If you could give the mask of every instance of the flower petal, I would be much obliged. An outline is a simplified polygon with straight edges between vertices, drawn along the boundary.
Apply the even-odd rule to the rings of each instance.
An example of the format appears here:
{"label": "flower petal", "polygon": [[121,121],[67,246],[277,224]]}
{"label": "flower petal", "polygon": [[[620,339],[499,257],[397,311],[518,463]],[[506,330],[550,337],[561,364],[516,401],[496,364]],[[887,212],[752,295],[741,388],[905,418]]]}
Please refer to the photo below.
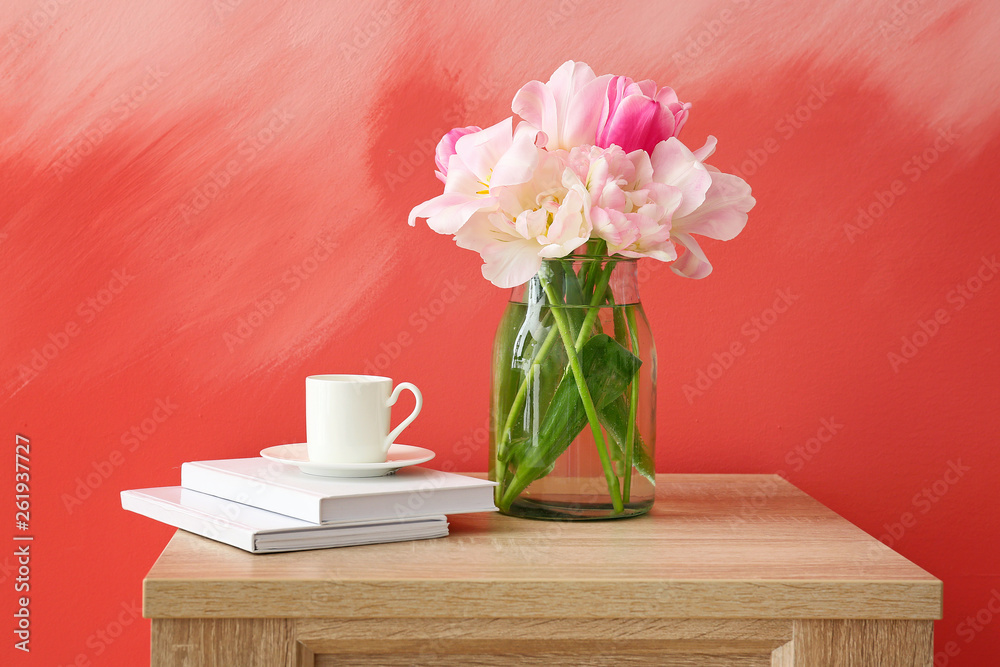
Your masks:
{"label": "flower petal", "polygon": [[531,278],[541,266],[541,259],[538,254],[540,247],[537,241],[519,236],[509,222],[499,220],[499,215],[477,216],[454,236],[457,246],[478,251],[484,261],[482,272],[485,278],[499,287],[508,288],[522,284]]}
{"label": "flower petal", "polygon": [[564,257],[588,241],[591,234],[591,224],[587,216],[590,206],[590,197],[586,190],[581,186],[577,189],[570,190],[553,216],[551,223],[543,235],[539,235],[538,240],[543,246],[540,255],[544,257]]}
{"label": "flower petal", "polygon": [[706,140],[705,144],[700,148],[692,152],[694,153],[695,158],[701,162],[703,162],[715,152],[717,141],[715,137],[711,135],[709,135]]}
{"label": "flower petal", "polygon": [[584,63],[567,61],[554,72],[547,83],[532,81],[521,88],[514,97],[511,108],[518,115],[546,135],[545,147],[550,150],[569,149],[575,146],[594,143],[610,75],[595,77],[593,70]]}
{"label": "flower petal", "polygon": [[427,218],[438,214],[445,209],[454,206],[459,205],[468,201],[469,197],[459,193],[446,193],[432,198],[412,208],[408,216],[408,223],[410,227],[415,226],[416,218]]}
{"label": "flower petal", "polygon": [[555,137],[557,133],[555,123],[557,116],[555,100],[551,90],[542,82],[535,80],[527,83],[516,93],[512,103],[512,111],[524,120],[550,137]]}
{"label": "flower petal", "polygon": [[651,156],[651,163],[653,167],[653,181],[675,186],[682,191],[682,200],[674,216],[684,216],[701,206],[705,199],[705,195],[711,184],[711,177],[706,169],[688,148],[675,137],[671,137],[658,143]]}
{"label": "flower petal", "polygon": [[442,182],[446,182],[449,166],[449,160],[455,153],[455,144],[460,137],[476,132],[482,131],[482,128],[475,126],[467,126],[469,127],[455,128],[444,135],[437,145],[435,152],[435,163],[437,167],[436,175]]}
{"label": "flower petal", "polygon": [[545,211],[539,210],[526,210],[518,214],[515,220],[514,227],[519,236],[528,239],[533,239],[545,233],[547,219],[547,215]]}
{"label": "flower petal", "polygon": [[521,240],[494,244],[480,254],[485,261],[481,271],[484,277],[498,287],[505,288],[513,288],[530,280],[538,271],[541,267],[542,259],[538,254],[538,244],[533,240]]}
{"label": "flower petal", "polygon": [[673,262],[671,269],[677,274],[689,278],[700,279],[710,275],[712,267],[697,241],[688,234],[675,231],[672,236],[674,241],[686,248],[686,252]]}
{"label": "flower petal", "polygon": [[748,217],[747,213],[752,209],[756,202],[751,195],[751,187],[738,176],[720,172],[713,167],[711,173],[712,184],[706,194],[704,204],[687,216],[673,219],[674,229],[684,233],[694,233],[718,240],[726,241],[736,237],[745,227]]}
{"label": "flower petal", "polygon": [[638,227],[622,211],[595,207],[590,212],[594,233],[607,242],[608,254],[614,254],[638,241],[639,234]]}
{"label": "flower petal", "polygon": [[642,95],[650,98],[654,98],[657,92],[656,83],[649,79],[638,82],[634,82],[628,87],[627,94],[632,95]]}
{"label": "flower petal", "polygon": [[680,103],[675,92],[670,87],[665,87],[656,93],[655,99],[673,116],[673,123],[672,136],[678,136],[688,117],[690,109],[692,105],[689,103]]}
{"label": "flower petal", "polygon": [[481,196],[479,193],[486,187],[481,183],[474,173],[473,174],[457,154],[450,157],[444,190],[445,193],[459,193],[467,195],[471,197],[476,196]]}
{"label": "flower petal", "polygon": [[[650,126],[657,118],[659,110],[658,102],[636,94],[623,99],[617,107],[614,114],[596,137],[597,145],[606,148],[613,144],[617,145],[627,152],[641,149],[649,151],[652,147],[647,147],[646,142],[650,135]],[[671,117],[670,121],[671,127],[673,122]],[[670,136],[669,131],[665,136]]]}
{"label": "flower petal", "polygon": [[535,140],[539,132],[526,123],[522,123],[515,134],[511,145],[498,160],[493,168],[489,183],[491,188],[522,184],[530,180],[538,165],[540,149],[535,145]]}
{"label": "flower petal", "polygon": [[569,60],[559,67],[552,75],[546,85],[551,91],[556,103],[557,111],[562,112],[567,111],[570,103],[577,92],[595,80],[596,76],[591,68],[585,63]]}
{"label": "flower petal", "polygon": [[[598,126],[600,122],[603,102],[611,75],[605,75],[595,79],[579,90],[569,103],[565,111],[564,122],[556,148],[570,149],[576,146],[595,143]],[[548,148],[552,150],[551,139]]]}
{"label": "flower petal", "polygon": [[692,105],[689,103],[681,105],[675,91],[672,88],[665,86],[655,93],[655,99],[663,105],[669,107],[673,105],[678,105],[684,108],[688,108]]}
{"label": "flower petal", "polygon": [[493,168],[501,157],[511,146],[512,140],[513,118],[509,117],[482,131],[465,135],[459,138],[455,145],[456,153],[468,168],[482,183],[488,183]]}
{"label": "flower petal", "polygon": [[428,226],[434,231],[441,234],[456,234],[476,212],[496,205],[496,198],[490,197],[473,197],[460,193],[445,193],[418,205],[412,209],[408,217],[408,224],[414,227],[416,218],[426,218]]}

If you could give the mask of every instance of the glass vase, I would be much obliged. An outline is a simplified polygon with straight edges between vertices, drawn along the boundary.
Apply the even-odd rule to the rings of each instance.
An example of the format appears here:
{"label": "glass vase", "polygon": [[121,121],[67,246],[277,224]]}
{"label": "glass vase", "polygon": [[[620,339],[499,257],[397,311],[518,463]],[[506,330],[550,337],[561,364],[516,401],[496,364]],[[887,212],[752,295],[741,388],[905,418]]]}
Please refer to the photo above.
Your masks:
{"label": "glass vase", "polygon": [[656,354],[653,339],[639,297],[636,259],[601,256],[574,256],[544,261],[538,273],[525,284],[513,289],[495,336],[492,364],[490,478],[496,482],[496,504],[504,514],[539,519],[574,520],[622,518],[648,513],[654,500]]}

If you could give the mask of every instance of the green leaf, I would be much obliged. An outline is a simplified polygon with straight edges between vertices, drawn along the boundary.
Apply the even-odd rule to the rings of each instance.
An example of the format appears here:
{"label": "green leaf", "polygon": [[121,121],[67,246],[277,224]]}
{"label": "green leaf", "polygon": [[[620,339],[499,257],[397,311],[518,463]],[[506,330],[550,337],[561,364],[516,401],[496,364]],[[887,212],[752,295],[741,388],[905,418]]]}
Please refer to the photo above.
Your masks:
{"label": "green leaf", "polygon": [[[564,373],[554,394],[546,409],[535,438],[523,433],[511,441],[512,463],[517,467],[512,485],[519,488],[509,493],[516,495],[533,481],[549,473],[558,458],[587,424],[587,418],[573,373]],[[612,338],[604,334],[598,334],[589,339],[579,353],[582,371],[595,406],[599,411],[618,400],[643,362]]]}
{"label": "green leaf", "polygon": [[[624,458],[624,445],[627,431],[629,410],[624,396],[620,396],[602,408],[598,407],[598,415],[602,425],[607,431],[614,443],[615,449],[613,453],[615,459],[621,462]],[[636,430],[635,434],[636,438],[635,446],[633,450],[633,465],[645,478],[655,482],[655,465],[640,433]]]}

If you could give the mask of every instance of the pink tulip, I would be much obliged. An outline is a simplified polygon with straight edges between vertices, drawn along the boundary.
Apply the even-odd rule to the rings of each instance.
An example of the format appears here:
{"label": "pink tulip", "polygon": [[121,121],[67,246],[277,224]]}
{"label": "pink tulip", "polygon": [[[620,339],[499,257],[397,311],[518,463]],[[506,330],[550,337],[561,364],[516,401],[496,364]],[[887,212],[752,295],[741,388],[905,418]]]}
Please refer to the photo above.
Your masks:
{"label": "pink tulip", "polygon": [[688,116],[689,103],[680,103],[674,91],[667,86],[657,91],[655,82],[647,80],[636,83],[624,76],[616,76],[609,82],[596,138],[596,145],[603,148],[618,145],[627,153],[639,149],[651,154],[658,143],[668,138],[677,136]]}
{"label": "pink tulip", "polygon": [[456,153],[456,144],[459,138],[468,134],[483,131],[479,126],[468,126],[461,128],[455,128],[444,135],[437,145],[435,153],[435,163],[437,167],[436,176],[443,182],[447,181],[448,166],[450,158]]}
{"label": "pink tulip", "polygon": [[710,165],[706,165],[711,178],[711,185],[705,193],[704,202],[688,215],[673,218],[671,233],[672,240],[687,250],[670,266],[674,273],[686,277],[699,279],[711,274],[712,267],[700,245],[691,234],[697,234],[717,240],[726,241],[733,239],[745,228],[749,213],[757,201],[751,196],[751,187],[739,177],[721,172]]}
{"label": "pink tulip", "polygon": [[523,85],[512,101],[512,111],[544,134],[544,148],[551,151],[560,149],[569,150],[577,146],[593,145],[602,107],[611,75],[596,76],[587,63],[567,61],[557,69],[546,84],[536,80]]}
{"label": "pink tulip", "polygon": [[525,183],[531,180],[537,165],[540,150],[536,145],[539,131],[521,122],[515,131],[512,117],[508,118],[484,130],[473,128],[453,129],[438,145],[439,165],[446,169],[444,193],[415,206],[410,212],[407,222],[413,227],[417,218],[426,218],[431,229],[442,234],[454,234],[473,217],[496,207],[498,200],[495,188]]}

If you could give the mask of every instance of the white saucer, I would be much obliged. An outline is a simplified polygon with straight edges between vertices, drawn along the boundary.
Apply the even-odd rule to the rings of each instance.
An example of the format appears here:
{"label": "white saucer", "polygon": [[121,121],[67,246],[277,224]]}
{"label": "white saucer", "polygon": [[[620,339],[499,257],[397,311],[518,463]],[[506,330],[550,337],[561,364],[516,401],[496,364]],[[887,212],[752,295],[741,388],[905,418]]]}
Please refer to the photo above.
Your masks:
{"label": "white saucer", "polygon": [[376,477],[391,474],[404,467],[411,466],[426,462],[434,458],[436,452],[420,447],[398,444],[390,445],[386,462],[375,463],[343,464],[331,464],[308,461],[307,447],[305,443],[272,446],[264,449],[260,453],[263,458],[285,464],[296,466],[303,472],[314,475],[336,477]]}

